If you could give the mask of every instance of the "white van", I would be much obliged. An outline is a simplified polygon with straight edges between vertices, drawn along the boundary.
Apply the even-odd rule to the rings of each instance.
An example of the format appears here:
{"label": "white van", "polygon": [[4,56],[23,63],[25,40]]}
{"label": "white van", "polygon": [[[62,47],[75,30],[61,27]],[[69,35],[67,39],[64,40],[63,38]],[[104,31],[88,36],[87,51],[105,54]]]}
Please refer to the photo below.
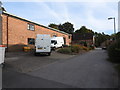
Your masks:
{"label": "white van", "polygon": [[63,37],[52,37],[51,40],[51,48],[58,48],[63,46],[64,45],[64,41]]}
{"label": "white van", "polygon": [[50,35],[44,34],[38,34],[36,35],[35,46],[35,55],[42,53],[44,53],[50,56],[51,54],[51,39]]}

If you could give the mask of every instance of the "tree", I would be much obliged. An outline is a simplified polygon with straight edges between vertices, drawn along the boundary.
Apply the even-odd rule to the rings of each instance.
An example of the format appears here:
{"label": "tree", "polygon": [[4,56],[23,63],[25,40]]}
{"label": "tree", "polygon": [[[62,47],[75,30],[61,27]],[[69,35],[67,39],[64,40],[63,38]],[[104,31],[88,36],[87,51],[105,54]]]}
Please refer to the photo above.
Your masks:
{"label": "tree", "polygon": [[58,29],[62,31],[63,31],[63,25],[61,24],[59,24]]}
{"label": "tree", "polygon": [[116,35],[116,39],[119,40],[120,40],[120,33],[119,31]]}
{"label": "tree", "polygon": [[65,22],[64,24],[60,24],[58,27],[59,30],[66,32],[70,34],[72,34],[74,31],[73,24],[72,24],[69,22]]}
{"label": "tree", "polygon": [[99,46],[104,42],[110,39],[110,36],[106,34],[102,33],[104,32],[100,33],[95,32],[94,34],[95,38],[95,46],[99,47],[97,46]]}
{"label": "tree", "polygon": [[60,25],[54,24],[52,23],[48,25],[49,27],[63,31],[67,33],[72,34],[74,31],[73,24],[70,23],[70,22],[66,22],[63,24],[58,24]]}
{"label": "tree", "polygon": [[59,25],[51,23],[52,24],[50,24],[47,26],[55,29],[59,29],[58,28]]}
{"label": "tree", "polygon": [[81,27],[81,28],[75,31],[75,33],[84,33],[82,34],[86,33],[90,33],[94,34],[94,32],[92,30],[88,29],[84,26]]}

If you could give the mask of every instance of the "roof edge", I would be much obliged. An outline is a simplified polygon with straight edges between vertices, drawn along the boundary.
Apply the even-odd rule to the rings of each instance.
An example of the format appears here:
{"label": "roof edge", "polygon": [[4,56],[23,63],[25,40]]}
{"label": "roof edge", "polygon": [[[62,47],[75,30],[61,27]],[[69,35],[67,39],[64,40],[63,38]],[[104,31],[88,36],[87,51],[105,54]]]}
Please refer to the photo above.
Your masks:
{"label": "roof edge", "polygon": [[60,30],[49,27],[45,26],[33,21],[31,21],[27,19],[14,15],[4,11],[3,10],[2,14],[5,14],[13,17],[24,21],[32,23],[45,28],[55,31],[65,34],[69,35],[73,35],[68,33],[67,33],[63,31],[60,31]]}

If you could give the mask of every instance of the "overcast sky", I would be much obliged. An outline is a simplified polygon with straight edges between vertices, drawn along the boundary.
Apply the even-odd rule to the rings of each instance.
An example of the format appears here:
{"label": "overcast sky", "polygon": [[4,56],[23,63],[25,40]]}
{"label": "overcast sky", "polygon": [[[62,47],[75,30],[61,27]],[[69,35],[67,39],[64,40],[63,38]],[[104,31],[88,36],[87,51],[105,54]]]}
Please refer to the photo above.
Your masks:
{"label": "overcast sky", "polygon": [[[107,34],[112,34],[113,32],[113,20],[109,20],[106,18],[111,17],[115,17],[116,19],[116,29],[118,29],[118,1],[120,0],[105,0],[107,1],[101,0],[92,0],[91,2],[87,0],[81,1],[83,0],[68,0],[70,1],[64,0],[59,0],[61,1],[55,0],[43,0],[45,1],[39,0],[33,0],[35,1],[29,0],[11,0],[11,3],[10,0],[4,0],[3,5],[7,11],[7,12],[21,17],[24,18],[34,21],[46,26],[51,23],[60,24],[60,23],[62,24],[67,21],[72,23],[74,26],[75,30],[80,28],[81,26],[85,26],[90,29],[97,32],[103,32]],[[18,2],[15,2],[16,1]]]}

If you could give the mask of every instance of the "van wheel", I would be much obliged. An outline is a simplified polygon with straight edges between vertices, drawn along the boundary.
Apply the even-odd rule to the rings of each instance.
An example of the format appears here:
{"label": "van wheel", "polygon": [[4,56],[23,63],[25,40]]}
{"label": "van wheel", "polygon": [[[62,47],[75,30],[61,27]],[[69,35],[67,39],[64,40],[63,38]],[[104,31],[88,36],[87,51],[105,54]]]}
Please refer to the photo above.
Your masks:
{"label": "van wheel", "polygon": [[49,57],[51,54],[51,52],[49,52],[48,55]]}
{"label": "van wheel", "polygon": [[38,53],[34,53],[35,56],[38,56]]}
{"label": "van wheel", "polygon": [[60,47],[63,48],[63,45]]}
{"label": "van wheel", "polygon": [[2,63],[0,66],[2,68],[6,67],[5,66],[5,63]]}

